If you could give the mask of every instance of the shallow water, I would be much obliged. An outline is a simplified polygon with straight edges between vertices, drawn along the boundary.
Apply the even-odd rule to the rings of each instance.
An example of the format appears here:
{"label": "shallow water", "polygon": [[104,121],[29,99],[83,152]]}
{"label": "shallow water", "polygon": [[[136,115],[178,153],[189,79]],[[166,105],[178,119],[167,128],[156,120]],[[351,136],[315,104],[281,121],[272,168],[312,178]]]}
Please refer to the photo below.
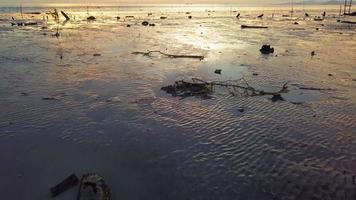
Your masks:
{"label": "shallow water", "polygon": [[[72,173],[96,172],[105,177],[107,183],[112,187],[114,199],[355,199],[356,186],[352,179],[356,176],[356,104],[355,26],[337,23],[337,9],[327,9],[328,17],[322,22],[315,22],[310,18],[302,19],[303,12],[299,11],[291,17],[282,17],[283,13],[289,15],[287,8],[269,9],[259,8],[255,10],[226,7],[212,8],[181,7],[167,8],[90,8],[89,13],[97,17],[97,21],[89,23],[82,20],[87,17],[86,8],[65,8],[74,20],[58,24],[51,19],[43,21],[43,15],[24,15],[24,19],[39,21],[39,26],[25,27],[10,26],[11,18],[22,19],[15,9],[1,9],[0,34],[0,145],[1,178],[0,193],[7,199],[48,199],[50,187]],[[245,78],[253,87],[276,92],[285,82],[290,81],[289,92],[283,95],[288,101],[272,103],[268,96],[254,97],[242,97],[232,96],[224,89],[217,90],[211,99],[188,98],[181,100],[165,94],[160,88],[182,78],[188,80],[192,77],[200,77],[206,80],[223,80]],[[170,53],[204,55],[204,60],[172,59],[157,55],[150,57],[130,54],[135,51],[159,50]],[[276,50],[274,55],[262,56],[258,49],[265,43],[271,44]],[[262,30],[240,28],[241,24],[269,25],[270,29]],[[297,89],[296,84],[309,87],[336,89],[331,91],[313,91]],[[55,199],[75,198],[76,188]],[[156,23],[155,27],[141,27],[143,19]],[[50,8],[27,8],[23,11],[46,11]],[[309,11],[311,15],[319,15],[324,9]],[[240,20],[234,18],[238,9],[242,16]],[[254,17],[265,12],[265,18],[261,20]],[[59,39],[52,36],[58,28],[60,33]],[[222,69],[222,75],[213,74],[215,69]],[[125,20],[125,15],[134,15],[135,19]],[[193,19],[187,19],[186,11],[190,11]],[[44,97],[54,97],[55,101],[45,101]],[[316,51],[316,56],[311,56],[311,51]],[[159,16],[168,16],[164,21]],[[239,108],[244,108],[244,112],[238,112]],[[116,20],[118,14],[122,19]]]}

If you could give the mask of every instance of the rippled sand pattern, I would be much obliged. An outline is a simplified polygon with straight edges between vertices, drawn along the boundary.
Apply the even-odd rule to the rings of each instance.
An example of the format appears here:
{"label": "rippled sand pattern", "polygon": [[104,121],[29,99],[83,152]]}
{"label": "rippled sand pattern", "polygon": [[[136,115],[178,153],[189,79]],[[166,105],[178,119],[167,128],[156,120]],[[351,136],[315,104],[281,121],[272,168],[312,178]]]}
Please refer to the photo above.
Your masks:
{"label": "rippled sand pattern", "polygon": [[[71,8],[66,11],[77,18],[65,24],[57,24],[51,20],[43,23],[42,16],[26,17],[41,24],[33,27],[10,26],[11,17],[20,18],[13,10],[0,9],[0,64],[0,177],[4,180],[0,184],[0,193],[8,199],[49,199],[48,189],[64,177],[74,172],[80,174],[93,171],[103,175],[112,188],[115,199],[229,199],[356,200],[356,103],[355,26],[338,23],[333,9],[327,10],[328,16],[323,22],[315,22],[311,18],[303,20],[301,10],[293,17],[282,17],[288,10],[247,9],[241,11],[242,16],[240,20],[234,18],[235,13],[227,7],[219,7],[208,11],[204,8],[160,8],[145,7],[133,9],[97,8],[90,11],[99,19],[91,23],[82,20],[87,16],[84,8]],[[207,80],[223,80],[245,78],[251,86],[268,91],[278,91],[285,82],[289,81],[289,92],[283,95],[286,101],[272,102],[269,96],[251,97],[232,96],[225,88],[217,88],[211,99],[190,98],[180,99],[165,94],[160,88],[182,78],[188,80],[192,77],[200,77]],[[133,51],[160,50],[170,53],[204,55],[205,60],[183,59],[171,59],[157,54],[152,57],[131,54]],[[276,50],[274,55],[266,56],[260,54],[259,49],[265,43],[271,44]],[[269,25],[268,30],[241,29],[240,24]],[[335,89],[328,91],[301,90],[298,86]],[[116,21],[117,16],[134,15],[136,19]],[[155,27],[141,27],[143,19],[156,23]],[[70,191],[57,199],[69,199],[77,191]],[[58,39],[51,36],[58,28],[61,35]],[[265,18],[261,20],[255,18],[261,12],[265,13]],[[192,12],[193,19],[187,19],[186,9]],[[321,10],[312,10],[310,15],[320,15]],[[222,69],[222,75],[214,74],[215,69]],[[315,51],[317,55],[311,57],[311,51]],[[159,16],[168,16],[162,21]]]}

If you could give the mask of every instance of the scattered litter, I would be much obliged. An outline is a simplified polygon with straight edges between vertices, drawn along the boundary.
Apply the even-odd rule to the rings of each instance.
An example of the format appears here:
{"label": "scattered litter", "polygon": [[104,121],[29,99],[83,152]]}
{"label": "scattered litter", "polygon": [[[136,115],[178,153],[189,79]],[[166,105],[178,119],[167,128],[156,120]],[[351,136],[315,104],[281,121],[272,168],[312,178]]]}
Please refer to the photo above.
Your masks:
{"label": "scattered litter", "polygon": [[274,53],[274,48],[270,48],[272,47],[269,45],[263,45],[260,50],[261,53],[264,54],[269,54]]}
{"label": "scattered litter", "polygon": [[78,184],[79,180],[75,174],[72,174],[60,183],[59,184],[55,186],[50,189],[52,197],[54,197],[67,190]]}

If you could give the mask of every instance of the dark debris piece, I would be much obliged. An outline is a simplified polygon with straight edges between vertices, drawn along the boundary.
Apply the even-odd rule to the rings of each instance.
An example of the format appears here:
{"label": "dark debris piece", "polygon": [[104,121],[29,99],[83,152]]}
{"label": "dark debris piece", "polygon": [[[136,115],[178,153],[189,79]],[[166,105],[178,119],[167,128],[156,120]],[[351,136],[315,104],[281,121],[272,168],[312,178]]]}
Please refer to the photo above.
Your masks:
{"label": "dark debris piece", "polygon": [[52,197],[54,197],[65,191],[69,189],[77,184],[78,184],[79,180],[75,174],[72,174],[60,183],[59,184],[55,186],[50,189]]}
{"label": "dark debris piece", "polygon": [[221,69],[216,69],[214,73],[217,74],[221,75],[222,71]]}
{"label": "dark debris piece", "polygon": [[272,102],[282,101],[286,101],[285,100],[282,96],[281,94],[274,94],[271,99]]}
{"label": "dark debris piece", "polygon": [[269,54],[274,53],[274,48],[270,48],[272,47],[269,45],[263,45],[260,50],[261,53],[264,54]]}
{"label": "dark debris piece", "polygon": [[100,175],[93,173],[90,173],[83,175],[80,184],[79,192],[78,193],[77,200],[111,200],[112,198],[112,192],[108,185],[105,183],[104,179]]}
{"label": "dark debris piece", "polygon": [[192,83],[181,80],[182,81],[176,81],[174,85],[169,85],[161,88],[161,90],[165,91],[166,93],[170,94],[174,97],[180,97],[184,98],[188,97],[195,96],[206,98],[209,98],[209,96],[212,92],[212,87],[210,84],[206,83]]}

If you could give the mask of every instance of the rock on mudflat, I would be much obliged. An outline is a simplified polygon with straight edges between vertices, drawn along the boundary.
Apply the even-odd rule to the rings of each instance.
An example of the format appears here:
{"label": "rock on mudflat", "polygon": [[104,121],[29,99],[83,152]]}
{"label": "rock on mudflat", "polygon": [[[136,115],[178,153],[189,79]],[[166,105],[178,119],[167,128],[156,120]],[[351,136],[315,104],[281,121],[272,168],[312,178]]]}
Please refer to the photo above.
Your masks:
{"label": "rock on mudflat", "polygon": [[77,200],[111,200],[111,190],[106,184],[104,180],[100,175],[93,173],[83,174],[80,184],[79,192],[78,193]]}

